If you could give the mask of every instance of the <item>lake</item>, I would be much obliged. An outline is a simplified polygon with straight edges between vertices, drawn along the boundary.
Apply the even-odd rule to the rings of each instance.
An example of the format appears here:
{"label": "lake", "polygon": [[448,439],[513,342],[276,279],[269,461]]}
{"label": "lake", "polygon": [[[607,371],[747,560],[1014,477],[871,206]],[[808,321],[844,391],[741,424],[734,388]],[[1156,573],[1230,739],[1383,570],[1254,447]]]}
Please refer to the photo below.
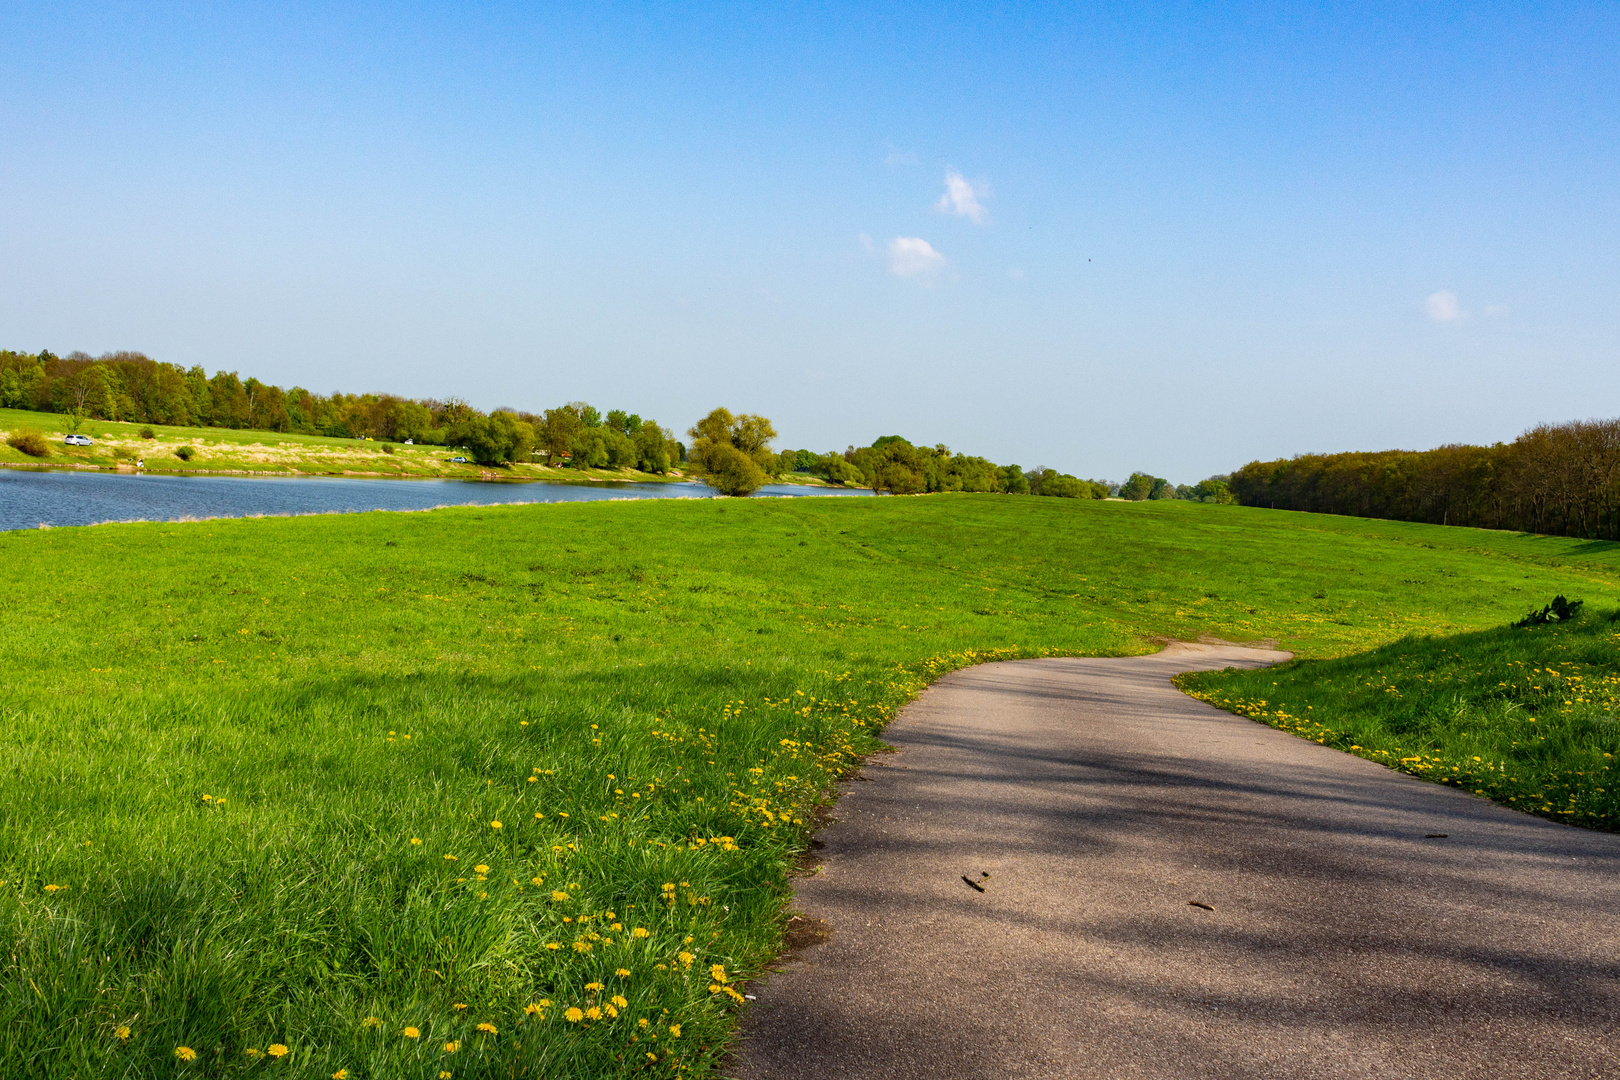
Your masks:
{"label": "lake", "polygon": [[[113,521],[167,521],[195,518],[423,509],[454,505],[485,505],[625,499],[711,497],[713,490],[699,483],[520,482],[330,477],[181,476],[0,468],[0,531],[49,526],[82,525]],[[871,492],[769,484],[758,495],[784,497],[867,494]]]}

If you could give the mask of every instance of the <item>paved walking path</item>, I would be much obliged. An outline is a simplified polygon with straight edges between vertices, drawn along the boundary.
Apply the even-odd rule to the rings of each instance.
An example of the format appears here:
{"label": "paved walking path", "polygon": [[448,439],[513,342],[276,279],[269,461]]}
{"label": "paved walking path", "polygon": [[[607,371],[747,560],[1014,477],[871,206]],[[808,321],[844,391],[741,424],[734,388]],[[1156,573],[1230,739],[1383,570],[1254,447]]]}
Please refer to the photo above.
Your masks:
{"label": "paved walking path", "polygon": [[727,1073],[745,1080],[966,1078],[1620,1077],[1620,837],[1557,826],[1212,709],[1173,690],[1174,671],[1272,662],[1285,655],[1230,647],[1176,645],[1153,657],[1016,661],[957,671],[931,688],[885,731],[898,753],[876,756],[833,811],[838,821],[823,832],[822,871],[797,883],[798,910],[831,928],[830,941],[805,947],[778,973],[755,983],[741,1051]]}

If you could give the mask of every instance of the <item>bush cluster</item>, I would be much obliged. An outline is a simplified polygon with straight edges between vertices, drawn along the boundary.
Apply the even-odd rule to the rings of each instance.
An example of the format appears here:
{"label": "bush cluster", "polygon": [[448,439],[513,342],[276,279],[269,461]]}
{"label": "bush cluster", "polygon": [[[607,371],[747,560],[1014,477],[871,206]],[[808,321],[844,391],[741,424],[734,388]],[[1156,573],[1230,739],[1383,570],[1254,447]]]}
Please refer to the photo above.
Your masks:
{"label": "bush cluster", "polygon": [[7,444],[20,452],[33,457],[44,458],[50,455],[49,443],[40,432],[27,429],[19,429],[11,433],[7,440]]}

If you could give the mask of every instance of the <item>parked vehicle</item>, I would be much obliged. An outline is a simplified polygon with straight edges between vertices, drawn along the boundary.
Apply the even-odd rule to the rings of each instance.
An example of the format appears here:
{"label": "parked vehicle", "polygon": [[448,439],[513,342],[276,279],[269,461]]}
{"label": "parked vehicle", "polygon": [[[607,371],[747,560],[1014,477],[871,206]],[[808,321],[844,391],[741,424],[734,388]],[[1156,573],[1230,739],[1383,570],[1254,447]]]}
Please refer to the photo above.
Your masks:
{"label": "parked vehicle", "polygon": [[453,463],[468,463],[468,459],[463,456],[454,456],[447,460]]}
{"label": "parked vehicle", "polygon": [[65,437],[64,442],[67,445],[82,446],[88,446],[93,445],[93,439],[87,435],[77,434],[70,434]]}

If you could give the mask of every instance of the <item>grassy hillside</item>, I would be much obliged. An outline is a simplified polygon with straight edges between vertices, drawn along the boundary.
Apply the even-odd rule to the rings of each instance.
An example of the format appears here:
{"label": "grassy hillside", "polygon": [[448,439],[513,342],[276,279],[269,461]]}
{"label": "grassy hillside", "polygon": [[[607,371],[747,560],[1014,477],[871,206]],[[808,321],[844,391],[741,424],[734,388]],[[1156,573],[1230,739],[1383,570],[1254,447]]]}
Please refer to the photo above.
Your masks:
{"label": "grassy hillside", "polygon": [[1505,626],[1457,636],[1409,638],[1375,650],[1335,660],[1301,661],[1263,672],[1192,674],[1178,680],[1184,689],[1213,704],[1409,773],[1484,795],[1521,810],[1571,824],[1610,830],[1620,829],[1620,655],[1620,613],[1587,611],[1581,619],[1561,624],[1526,627]]}
{"label": "grassy hillside", "polygon": [[251,1074],[405,1078],[703,1073],[723,1048],[742,979],[774,954],[789,868],[832,777],[867,749],[891,712],[941,671],[994,656],[1142,652],[1152,636],[1273,638],[1309,657],[1332,657],[1406,636],[1496,626],[1557,592],[1620,604],[1620,554],[1610,545],[1180,503],[1130,504],[986,496],[898,499],[593,503],[181,524],[134,524],[0,534],[0,586],[9,600],[1,630],[0,926],[0,1058],[20,1075],[154,1077]]}

